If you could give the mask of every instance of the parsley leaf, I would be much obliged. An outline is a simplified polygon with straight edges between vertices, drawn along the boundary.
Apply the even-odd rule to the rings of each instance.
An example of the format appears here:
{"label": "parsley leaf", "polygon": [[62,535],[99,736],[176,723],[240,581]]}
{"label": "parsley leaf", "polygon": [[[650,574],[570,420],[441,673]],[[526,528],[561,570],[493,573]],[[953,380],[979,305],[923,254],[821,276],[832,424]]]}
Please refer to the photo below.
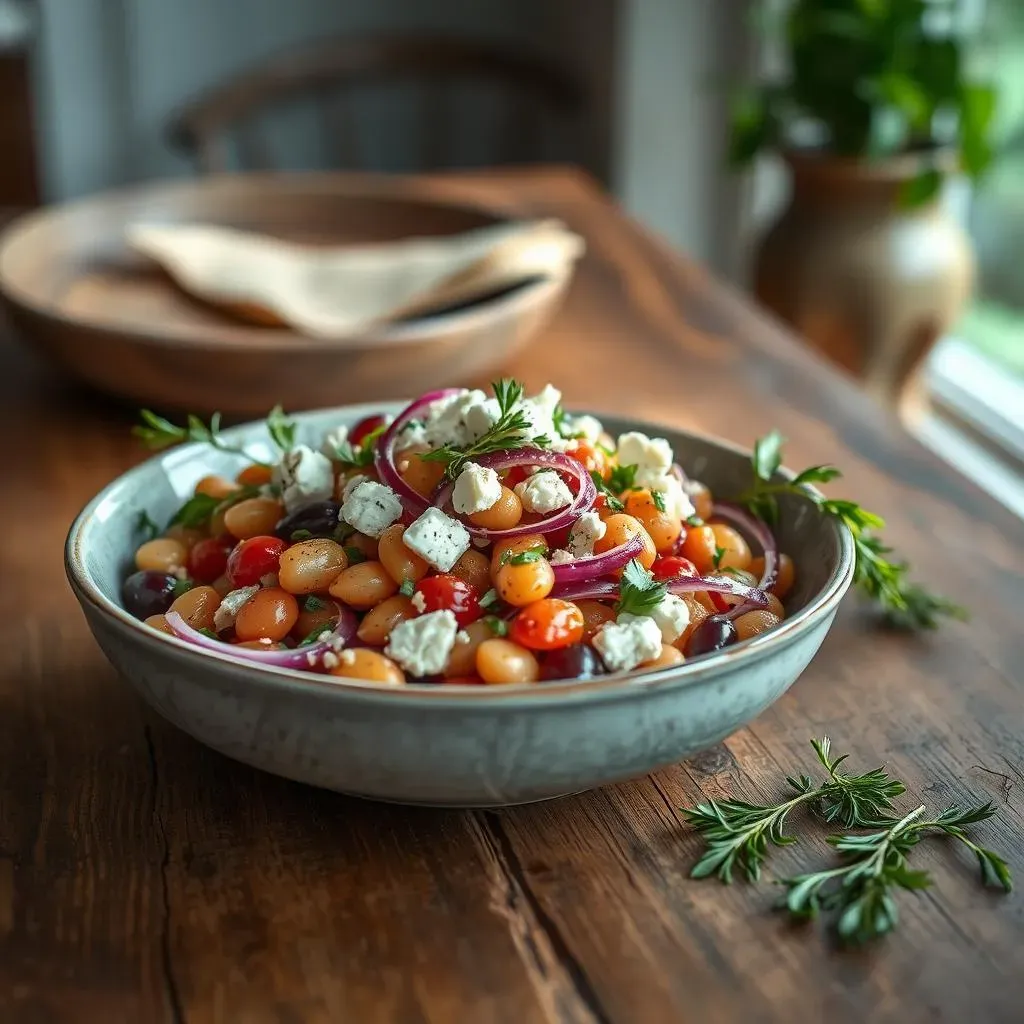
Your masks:
{"label": "parsley leaf", "polygon": [[693,514],[685,519],[685,524],[690,527],[698,527],[704,525],[704,521],[700,516]]}
{"label": "parsley leaf", "polygon": [[367,561],[367,557],[361,549],[355,546],[345,546],[344,548],[348,561],[349,566],[355,565]]}
{"label": "parsley leaf", "polygon": [[635,464],[615,466],[610,472],[607,483],[609,488],[618,495],[637,486],[635,482],[639,466]]}
{"label": "parsley leaf", "polygon": [[662,513],[668,512],[663,492],[656,490],[652,490],[651,493],[652,500],[657,510]]}
{"label": "parsley leaf", "polygon": [[590,474],[598,493],[604,496],[606,506],[614,512],[622,512],[625,507],[623,503],[613,491],[608,486],[599,472],[591,469]]}
{"label": "parsley leaf", "polygon": [[727,548],[716,546],[712,560],[713,566],[716,571],[720,569],[720,565],[723,558],[727,552]]}
{"label": "parsley leaf", "polygon": [[405,579],[400,586],[399,593],[407,597],[412,597],[415,592],[415,582],[410,579]]}
{"label": "parsley leaf", "polygon": [[137,515],[135,527],[136,531],[142,534],[148,540],[155,539],[160,533],[159,528],[150,516],[146,510],[141,510]]}
{"label": "parsley leaf", "polygon": [[493,635],[497,637],[505,637],[508,633],[508,624],[502,619],[495,615],[488,615],[483,618],[484,623],[487,625]]}
{"label": "parsley leaf", "polygon": [[306,612],[313,612],[322,610],[328,606],[323,599],[311,594],[306,596],[303,606]]}
{"label": "parsley leaf", "polygon": [[387,430],[387,424],[382,424],[365,435],[358,445],[353,445],[347,440],[339,444],[334,444],[333,459],[346,467],[355,468],[365,468],[373,465],[377,439]]}
{"label": "parsley leaf", "polygon": [[544,545],[538,545],[534,547],[520,552],[505,551],[502,556],[500,562],[502,566],[507,564],[516,565],[528,564],[542,560],[548,553],[548,548]]}
{"label": "parsley leaf", "polygon": [[620,595],[615,607],[616,614],[624,612],[635,615],[647,615],[660,604],[667,593],[666,585],[656,580],[653,575],[636,559],[632,559],[624,568],[620,583]]}
{"label": "parsley leaf", "polygon": [[286,414],[279,403],[269,413],[266,420],[267,429],[274,444],[283,452],[289,452],[294,446],[297,426]]}
{"label": "parsley leaf", "polygon": [[313,535],[311,531],[307,529],[297,529],[291,533],[290,540],[294,543],[303,541],[312,538]]}
{"label": "parsley leaf", "polygon": [[187,578],[182,579],[178,579],[173,586],[172,591],[174,598],[178,598],[192,589],[193,589],[194,585],[193,581]]}
{"label": "parsley leaf", "polygon": [[199,528],[208,523],[214,512],[221,503],[220,499],[201,493],[197,493],[186,501],[177,511],[171,519],[168,525],[171,526],[179,524],[187,528]]}

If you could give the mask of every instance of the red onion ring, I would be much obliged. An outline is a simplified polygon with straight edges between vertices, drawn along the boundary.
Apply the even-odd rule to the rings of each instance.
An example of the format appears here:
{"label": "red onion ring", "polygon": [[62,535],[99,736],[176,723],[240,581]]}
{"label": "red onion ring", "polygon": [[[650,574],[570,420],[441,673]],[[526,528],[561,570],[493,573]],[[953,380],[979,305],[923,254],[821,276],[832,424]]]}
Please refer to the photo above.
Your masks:
{"label": "red onion ring", "polygon": [[464,389],[450,388],[429,392],[408,405],[379,437],[374,452],[374,464],[380,480],[398,494],[408,512],[417,516],[427,508],[429,503],[426,499],[406,483],[399,473],[394,460],[394,454],[400,431],[419,412],[434,402],[463,393]]}
{"label": "red onion ring", "polygon": [[357,616],[349,609],[342,607],[337,625],[326,639],[289,650],[270,650],[264,651],[248,648],[243,648],[210,638],[191,627],[178,612],[168,611],[165,616],[168,624],[176,636],[201,648],[260,665],[310,671],[320,663],[322,655],[331,650],[337,642],[347,643],[355,633],[358,623]]}
{"label": "red onion ring", "polygon": [[[768,592],[776,582],[778,570],[778,550],[775,538],[767,524],[762,520],[736,505],[729,503],[714,503],[712,511],[714,516],[730,522],[754,538],[762,549],[764,560],[764,568],[758,584],[758,590]],[[727,614],[728,618],[734,619],[753,609],[749,602],[732,607]]]}
{"label": "red onion ring", "polygon": [[[581,463],[567,455],[531,447],[524,447],[506,451],[490,453],[471,460],[476,464],[496,471],[521,466],[543,466],[569,473],[579,482],[579,490],[570,505],[543,520],[502,530],[490,530],[462,523],[471,536],[490,541],[499,541],[529,534],[554,532],[572,524],[584,510],[591,508],[597,496],[596,487],[589,473]],[[443,510],[450,503],[455,484],[450,480],[443,480],[435,490],[429,503]]]}
{"label": "red onion ring", "polygon": [[550,596],[564,600],[574,601],[590,599],[597,600],[617,600],[620,593],[618,583],[607,581],[594,580],[590,581],[582,581],[553,589]]}
{"label": "red onion ring", "polygon": [[[742,598],[753,606],[760,608],[767,607],[769,602],[766,594],[758,588],[750,587],[736,580],[726,577],[681,576],[672,579],[659,581],[665,584],[669,592],[677,595],[703,591],[733,595]],[[619,583],[596,580],[591,582],[581,582],[554,589],[550,596],[566,600],[582,600],[586,599],[607,600],[616,600],[619,596]]]}
{"label": "red onion ring", "polygon": [[608,574],[622,567],[631,559],[637,556],[643,549],[643,539],[637,535],[632,537],[622,545],[600,554],[575,559],[571,562],[552,565],[556,587],[578,582],[586,582]]}

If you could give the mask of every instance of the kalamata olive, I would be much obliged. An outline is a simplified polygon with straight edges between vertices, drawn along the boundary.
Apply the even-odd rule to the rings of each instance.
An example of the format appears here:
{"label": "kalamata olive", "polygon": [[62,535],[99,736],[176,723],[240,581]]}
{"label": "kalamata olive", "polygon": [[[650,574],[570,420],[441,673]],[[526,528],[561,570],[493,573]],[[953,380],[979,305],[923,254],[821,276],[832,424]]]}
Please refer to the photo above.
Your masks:
{"label": "kalamata olive", "polygon": [[580,643],[549,651],[544,655],[540,670],[540,681],[546,681],[568,679],[588,679],[604,673],[604,667],[596,651],[588,645]]}
{"label": "kalamata olive", "polygon": [[175,598],[175,589],[179,581],[175,576],[154,571],[138,571],[127,577],[122,586],[122,598],[125,609],[132,615],[141,620],[167,612]]}
{"label": "kalamata olive", "polygon": [[277,523],[274,531],[278,537],[290,543],[294,541],[316,537],[332,537],[339,524],[339,504],[329,501],[324,501],[305,506],[286,516]]}
{"label": "kalamata olive", "polygon": [[686,643],[685,653],[688,658],[720,650],[736,642],[737,638],[736,628],[732,621],[718,615],[713,615],[704,620],[692,633]]}

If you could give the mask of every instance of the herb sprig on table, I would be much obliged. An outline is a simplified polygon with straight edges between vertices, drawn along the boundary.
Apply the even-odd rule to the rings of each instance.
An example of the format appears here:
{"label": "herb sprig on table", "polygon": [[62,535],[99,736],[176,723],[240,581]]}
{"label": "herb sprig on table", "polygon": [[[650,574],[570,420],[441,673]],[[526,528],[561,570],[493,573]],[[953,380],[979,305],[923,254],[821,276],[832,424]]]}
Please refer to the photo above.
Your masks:
{"label": "herb sprig on table", "polygon": [[792,479],[776,481],[771,479],[781,466],[783,437],[777,430],[756,441],[751,461],[754,475],[751,487],[736,500],[772,526],[778,522],[778,495],[795,494],[812,501],[821,512],[843,523],[851,532],[855,547],[854,582],[866,596],[880,607],[891,625],[904,629],[937,628],[941,616],[965,620],[967,613],[962,607],[908,580],[909,565],[904,561],[891,561],[886,557],[893,552],[876,533],[885,527],[884,519],[852,501],[826,498],[809,487],[813,484],[825,484],[842,476],[841,471],[830,465],[811,466]]}
{"label": "herb sprig on table", "polygon": [[[253,459],[243,447],[230,444],[221,437],[221,414],[215,411],[208,424],[195,414],[188,414],[184,426],[177,425],[148,409],[143,409],[139,411],[142,423],[132,428],[133,435],[139,438],[150,450],[159,451],[180,443],[188,442],[203,443],[226,453],[242,455],[259,465],[268,465]],[[287,415],[281,406],[277,404],[266,417],[266,425],[272,441],[282,451],[287,452],[294,446],[297,426]]]}
{"label": "herb sprig on table", "polygon": [[827,839],[843,859],[839,865],[782,879],[787,894],[778,906],[797,918],[812,918],[822,911],[834,913],[833,923],[840,940],[849,943],[863,943],[889,933],[898,923],[897,890],[921,890],[933,884],[929,872],[911,869],[907,858],[914,847],[927,835],[949,836],[972,851],[979,865],[982,884],[1012,890],[1012,873],[1002,856],[974,842],[965,829],[996,814],[990,803],[964,809],[954,805],[932,818],[923,818],[924,804],[905,814],[898,812],[892,800],[905,792],[904,784],[881,768],[853,776],[840,769],[848,754],[833,759],[828,737],[811,743],[828,776],[818,784],[805,775],[785,779],[796,795],[774,804],[758,805],[736,800],[709,801],[682,811],[707,844],[707,849],[691,869],[691,878],[715,876],[726,885],[732,882],[734,869],[741,871],[751,883],[759,880],[771,846],[793,846],[798,839],[786,831],[787,817],[801,805],[820,821],[847,829],[872,830],[859,834],[836,834]]}

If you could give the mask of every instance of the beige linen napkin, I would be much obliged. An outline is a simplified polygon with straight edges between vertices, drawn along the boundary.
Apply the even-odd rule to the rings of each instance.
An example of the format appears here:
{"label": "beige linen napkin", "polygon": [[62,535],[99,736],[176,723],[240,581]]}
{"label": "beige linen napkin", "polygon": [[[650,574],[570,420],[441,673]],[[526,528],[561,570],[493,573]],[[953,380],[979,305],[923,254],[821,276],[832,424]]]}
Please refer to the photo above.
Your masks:
{"label": "beige linen napkin", "polygon": [[210,225],[131,225],[126,232],[129,245],[160,264],[185,291],[262,323],[284,323],[305,334],[324,337],[356,336],[379,324],[464,301],[532,277],[565,274],[584,249],[582,239],[554,220],[502,224],[452,236],[407,239],[400,242],[331,247],[308,246]]}

